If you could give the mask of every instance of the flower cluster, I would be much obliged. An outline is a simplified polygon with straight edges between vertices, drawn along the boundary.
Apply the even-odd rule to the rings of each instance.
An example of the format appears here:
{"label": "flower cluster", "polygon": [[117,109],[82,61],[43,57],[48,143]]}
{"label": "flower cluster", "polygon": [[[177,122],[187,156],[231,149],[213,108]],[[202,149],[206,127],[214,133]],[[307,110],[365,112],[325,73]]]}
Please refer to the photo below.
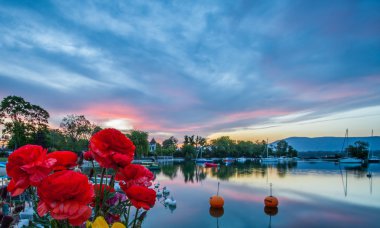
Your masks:
{"label": "flower cluster", "polygon": [[[136,215],[140,208],[148,210],[154,206],[156,198],[156,192],[149,188],[154,175],[146,168],[139,165],[131,164],[134,157],[135,146],[132,141],[116,129],[105,129],[93,135],[90,141],[89,150],[82,156],[85,160],[98,162],[102,169],[99,184],[97,177],[93,184],[87,176],[72,169],[77,166],[78,156],[72,151],[57,151],[47,154],[47,150],[38,145],[26,145],[16,150],[9,156],[6,168],[7,175],[12,178],[7,188],[13,197],[21,194],[28,188],[32,195],[36,191],[38,203],[37,212],[40,217],[47,216],[59,224],[64,224],[68,223],[73,226],[80,226],[86,223],[94,227],[98,224],[104,222],[113,223],[119,227],[128,226],[130,210],[131,205],[136,208]],[[123,192],[115,192],[114,184],[118,184]],[[94,222],[88,221],[92,218],[98,218]],[[114,173],[113,175],[105,176],[109,172]],[[95,171],[91,169],[91,175]],[[120,216],[123,215],[123,222]]]}

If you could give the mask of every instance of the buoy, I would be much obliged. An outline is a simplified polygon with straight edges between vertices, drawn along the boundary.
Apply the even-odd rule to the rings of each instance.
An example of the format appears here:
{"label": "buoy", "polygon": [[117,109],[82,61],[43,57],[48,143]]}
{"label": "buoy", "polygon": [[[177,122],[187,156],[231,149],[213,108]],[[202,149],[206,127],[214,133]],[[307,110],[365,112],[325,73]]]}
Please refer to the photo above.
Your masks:
{"label": "buoy", "polygon": [[217,195],[213,195],[212,198],[211,196],[209,202],[211,207],[214,208],[222,208],[224,205],[224,201],[223,197],[219,196],[219,183],[218,181],[218,186]]}
{"label": "buoy", "polygon": [[268,196],[264,199],[264,203],[266,207],[277,207],[279,203],[277,198],[273,196],[272,195],[272,182],[270,185],[270,196]]}

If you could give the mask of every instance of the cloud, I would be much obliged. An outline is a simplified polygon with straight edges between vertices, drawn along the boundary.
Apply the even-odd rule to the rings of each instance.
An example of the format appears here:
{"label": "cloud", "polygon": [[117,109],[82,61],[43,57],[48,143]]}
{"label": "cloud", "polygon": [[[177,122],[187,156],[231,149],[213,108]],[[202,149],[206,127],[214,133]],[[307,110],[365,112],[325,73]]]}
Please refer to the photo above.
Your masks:
{"label": "cloud", "polygon": [[4,2],[0,8],[0,33],[0,96],[4,97],[10,94],[20,95],[37,103],[51,112],[55,124],[66,114],[84,114],[100,125],[114,125],[114,121],[122,121],[118,125],[137,128],[150,132],[158,137],[172,134],[181,138],[184,134],[213,135],[250,130],[267,129],[266,133],[278,126],[293,126],[302,121],[312,121],[376,105],[380,97],[380,50],[379,3],[375,1],[365,1],[355,4],[338,1],[334,2],[324,2],[284,1],[272,3],[261,1],[211,2],[197,1],[185,2],[181,1],[163,2],[120,1],[111,3],[96,1],[53,1],[26,5],[18,2]]}

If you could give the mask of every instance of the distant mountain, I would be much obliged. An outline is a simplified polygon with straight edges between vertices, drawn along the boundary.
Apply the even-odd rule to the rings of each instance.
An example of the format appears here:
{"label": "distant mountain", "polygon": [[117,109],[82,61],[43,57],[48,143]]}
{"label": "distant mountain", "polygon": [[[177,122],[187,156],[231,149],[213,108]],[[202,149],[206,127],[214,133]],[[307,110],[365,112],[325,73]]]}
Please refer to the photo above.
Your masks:
{"label": "distant mountain", "polygon": [[[344,140],[344,137],[317,137],[313,138],[303,137],[292,137],[284,139],[287,143],[300,152],[340,152],[342,148]],[[380,150],[380,136],[374,136],[372,137],[349,137],[345,145],[346,148],[349,145],[353,145],[357,141],[361,141],[368,142],[371,150],[378,151]],[[278,141],[275,141],[269,145],[275,146]]]}

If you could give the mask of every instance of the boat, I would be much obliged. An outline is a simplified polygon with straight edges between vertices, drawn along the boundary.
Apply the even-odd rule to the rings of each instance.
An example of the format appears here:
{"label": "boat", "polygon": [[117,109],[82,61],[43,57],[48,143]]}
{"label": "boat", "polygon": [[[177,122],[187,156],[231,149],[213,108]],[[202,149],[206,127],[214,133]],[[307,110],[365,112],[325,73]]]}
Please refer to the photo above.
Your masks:
{"label": "boat", "polygon": [[[378,163],[380,162],[380,158],[378,156],[374,156],[373,154],[373,150],[371,154],[371,149],[369,149],[368,156],[368,163]],[[372,132],[371,137],[373,137],[373,129]]]}
{"label": "boat", "polygon": [[227,157],[223,159],[223,162],[227,163],[231,163],[235,161],[235,158],[234,158]]}
{"label": "boat", "polygon": [[[348,152],[348,151],[347,149],[346,156],[346,157],[339,159],[339,163],[361,163],[364,161],[361,159],[353,157],[349,157]],[[342,147],[342,152],[345,147],[346,142],[348,139],[348,129],[346,129],[346,131],[344,141]]]}
{"label": "boat", "polygon": [[206,168],[211,167],[217,167],[220,165],[216,163],[211,163],[208,162],[204,163],[204,164]]}
{"label": "boat", "polygon": [[[207,162],[212,163],[212,160],[210,159],[202,158],[202,148],[201,146],[200,150],[197,155],[197,159],[196,157],[195,162],[198,164],[202,164]],[[199,153],[201,154],[200,155],[199,159],[198,157]]]}
{"label": "boat", "polygon": [[196,161],[196,163],[200,164],[209,162],[210,164],[212,161],[211,159],[199,158],[198,158],[194,161]]}
{"label": "boat", "polygon": [[160,167],[158,163],[156,162],[145,161],[141,162],[141,165],[147,168],[152,171],[155,170],[160,170]]}
{"label": "boat", "polygon": [[244,157],[241,157],[236,159],[238,161],[236,162],[243,163],[244,163],[248,160]]}
{"label": "boat", "polygon": [[269,149],[268,146],[268,138],[267,141],[265,149],[266,151],[266,156],[265,158],[261,158],[260,161],[262,163],[273,163],[278,162],[278,158],[271,156],[268,155],[269,151],[267,150]]}
{"label": "boat", "polygon": [[371,163],[380,163],[380,157],[376,156],[374,156],[372,155],[369,159],[368,157],[368,162]]}

